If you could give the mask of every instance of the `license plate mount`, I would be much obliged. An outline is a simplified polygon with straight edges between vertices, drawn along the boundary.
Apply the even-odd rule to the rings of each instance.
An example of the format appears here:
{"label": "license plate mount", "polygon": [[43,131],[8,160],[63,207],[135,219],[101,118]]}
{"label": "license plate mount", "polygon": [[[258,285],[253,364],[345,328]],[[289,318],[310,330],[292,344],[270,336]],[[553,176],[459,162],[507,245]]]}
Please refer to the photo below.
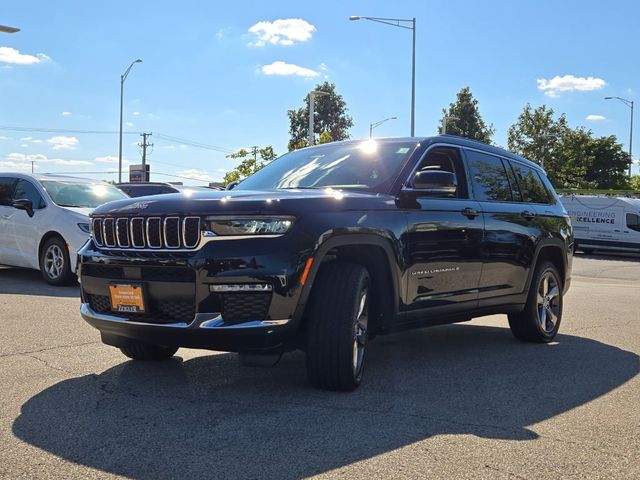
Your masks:
{"label": "license plate mount", "polygon": [[134,284],[110,284],[109,287],[111,307],[112,311],[120,313],[146,313],[146,308],[144,294],[144,290],[142,285],[133,283]]}

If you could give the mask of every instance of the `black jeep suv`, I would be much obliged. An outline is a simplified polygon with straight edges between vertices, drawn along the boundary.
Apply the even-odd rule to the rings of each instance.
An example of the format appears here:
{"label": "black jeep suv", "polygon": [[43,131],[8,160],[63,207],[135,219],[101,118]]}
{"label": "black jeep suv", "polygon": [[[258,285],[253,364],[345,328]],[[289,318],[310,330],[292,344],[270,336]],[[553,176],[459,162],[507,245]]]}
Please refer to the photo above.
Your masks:
{"label": "black jeep suv", "polygon": [[100,331],[104,343],[120,348],[125,355],[136,360],[160,360],[173,356],[179,347],[239,352],[244,359],[255,363],[294,349],[305,350],[309,380],[320,389],[352,390],[361,383],[367,343],[373,336],[409,328],[464,321],[488,314],[507,314],[512,333],[520,340],[549,343],[556,335],[561,321],[563,295],[569,288],[574,238],[569,218],[542,169],[526,159],[485,144],[447,135],[428,138],[402,138],[332,143],[291,152],[274,161],[230,191],[197,192],[122,200],[109,203],[93,211],[91,239],[79,253],[83,318]]}

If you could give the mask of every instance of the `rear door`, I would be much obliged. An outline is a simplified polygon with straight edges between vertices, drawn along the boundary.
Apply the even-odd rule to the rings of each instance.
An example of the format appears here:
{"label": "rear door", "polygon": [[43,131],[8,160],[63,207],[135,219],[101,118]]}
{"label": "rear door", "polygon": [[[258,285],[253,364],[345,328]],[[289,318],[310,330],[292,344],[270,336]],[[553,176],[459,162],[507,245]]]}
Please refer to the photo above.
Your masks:
{"label": "rear door", "polygon": [[467,176],[459,149],[452,147],[435,147],[429,151],[418,166],[417,170],[432,168],[455,173],[458,185],[457,195],[453,198],[439,198],[417,195],[415,208],[407,210],[409,228],[407,238],[407,244],[409,252],[409,262],[407,286],[407,302],[412,309],[439,307],[439,311],[450,313],[475,307],[477,300],[477,289],[482,266],[481,249],[483,230],[483,217],[480,205],[469,197]]}
{"label": "rear door", "polygon": [[480,306],[488,306],[494,303],[501,303],[505,300],[498,298],[507,295],[518,294],[524,291],[527,277],[533,261],[536,247],[541,235],[541,228],[536,218],[538,213],[534,205],[523,202],[516,174],[511,168],[509,161],[487,153],[474,150],[464,150],[472,181],[475,198],[479,201],[485,217],[485,233],[482,247],[483,257],[482,273],[479,284],[479,294]]}
{"label": "rear door", "polygon": [[14,260],[15,253],[12,248],[14,244],[13,237],[13,228],[10,221],[15,209],[11,206],[12,202],[13,192],[16,180],[14,177],[0,176],[0,264],[13,265],[12,261]]}

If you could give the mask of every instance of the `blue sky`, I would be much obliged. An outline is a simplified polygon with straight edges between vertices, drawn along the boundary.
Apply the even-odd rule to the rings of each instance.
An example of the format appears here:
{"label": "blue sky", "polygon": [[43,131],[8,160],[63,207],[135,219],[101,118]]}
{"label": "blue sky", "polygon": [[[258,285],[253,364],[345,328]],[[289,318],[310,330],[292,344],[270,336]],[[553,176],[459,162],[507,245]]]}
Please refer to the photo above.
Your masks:
{"label": "blue sky", "polygon": [[[142,58],[144,63],[134,66],[125,87],[125,130],[136,133],[124,136],[124,158],[139,163],[138,132],[153,132],[154,149],[149,157],[153,181],[181,180],[158,173],[218,181],[234,162],[225,158],[225,152],[252,145],[273,145],[279,154],[285,153],[288,136],[287,109],[300,107],[307,92],[326,79],[336,83],[354,119],[353,138],[368,136],[369,123],[391,116],[398,117],[375,130],[381,136],[403,136],[409,134],[411,31],[365,21],[349,22],[349,15],[417,18],[417,74],[416,133],[420,135],[435,134],[442,108],[450,104],[459,88],[470,85],[486,122],[495,124],[497,144],[506,145],[507,130],[527,102],[535,106],[545,104],[566,115],[571,125],[584,125],[599,135],[615,134],[627,149],[629,133],[629,109],[619,102],[602,100],[607,94],[637,101],[640,88],[636,30],[640,4],[626,0],[537,1],[471,0],[389,2],[385,1],[265,2],[149,1],[145,2],[23,1],[6,3],[0,14],[0,24],[21,28],[18,34],[0,34],[0,126],[77,130],[118,131],[119,77],[133,59]],[[107,172],[117,167],[117,134],[65,133],[0,130],[0,170],[30,169],[33,159],[38,172]],[[205,149],[168,140],[160,135],[192,140],[220,149]],[[91,176],[115,180],[115,173]]]}

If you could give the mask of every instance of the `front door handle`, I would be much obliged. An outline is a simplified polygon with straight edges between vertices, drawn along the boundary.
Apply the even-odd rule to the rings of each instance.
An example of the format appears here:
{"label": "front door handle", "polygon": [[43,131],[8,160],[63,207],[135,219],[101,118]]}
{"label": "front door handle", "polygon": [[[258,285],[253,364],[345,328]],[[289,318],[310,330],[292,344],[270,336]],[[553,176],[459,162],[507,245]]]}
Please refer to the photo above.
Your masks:
{"label": "front door handle", "polygon": [[474,219],[476,217],[480,214],[477,210],[467,207],[468,208],[464,208],[461,213],[465,216],[470,219]]}
{"label": "front door handle", "polygon": [[528,220],[532,220],[536,215],[536,213],[531,211],[526,210],[522,212],[521,211],[521,216],[526,219]]}

